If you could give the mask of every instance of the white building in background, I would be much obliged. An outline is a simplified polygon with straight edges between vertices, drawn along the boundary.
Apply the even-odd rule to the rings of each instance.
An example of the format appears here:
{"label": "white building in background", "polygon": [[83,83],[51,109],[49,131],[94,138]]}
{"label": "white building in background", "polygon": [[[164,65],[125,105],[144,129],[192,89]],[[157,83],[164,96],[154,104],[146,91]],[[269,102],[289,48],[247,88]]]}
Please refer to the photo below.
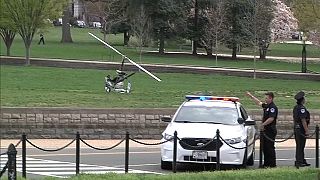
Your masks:
{"label": "white building in background", "polygon": [[82,20],[84,17],[83,18],[84,14],[84,9],[83,2],[80,0],[72,0],[72,13],[73,17],[77,17],[75,18],[80,19]]}

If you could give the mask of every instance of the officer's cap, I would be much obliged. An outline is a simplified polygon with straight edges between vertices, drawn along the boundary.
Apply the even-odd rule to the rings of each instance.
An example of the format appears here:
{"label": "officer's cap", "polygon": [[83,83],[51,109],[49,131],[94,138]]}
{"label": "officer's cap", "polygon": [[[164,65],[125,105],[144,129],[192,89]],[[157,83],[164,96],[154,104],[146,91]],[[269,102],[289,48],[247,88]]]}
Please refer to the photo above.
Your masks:
{"label": "officer's cap", "polygon": [[303,91],[301,91],[297,93],[294,98],[297,100],[304,98],[305,94]]}

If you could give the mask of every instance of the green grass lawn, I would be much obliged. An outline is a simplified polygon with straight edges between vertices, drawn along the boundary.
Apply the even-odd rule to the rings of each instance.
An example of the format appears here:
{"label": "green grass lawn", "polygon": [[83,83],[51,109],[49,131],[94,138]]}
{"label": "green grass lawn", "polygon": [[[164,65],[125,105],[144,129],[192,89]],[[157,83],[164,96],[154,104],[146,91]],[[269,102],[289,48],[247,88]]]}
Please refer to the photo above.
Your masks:
{"label": "green grass lawn", "polygon": [[[311,168],[305,168],[301,169],[289,168],[285,167],[283,168],[268,169],[248,170],[237,170],[208,172],[192,173],[179,173],[175,174],[161,175],[123,174],[118,174],[112,173],[101,175],[85,175],[75,176],[67,179],[74,180],[106,180],[104,179],[113,180],[209,180],[213,179],[224,180],[255,180],[259,179],[264,180],[308,180],[316,180],[320,178],[320,173],[319,169]],[[50,178],[45,178],[45,180],[55,180],[58,178],[48,177]]]}
{"label": "green grass lawn", "polygon": [[138,73],[130,78],[133,88],[132,94],[126,94],[112,93],[106,94],[104,91],[104,77],[108,74],[116,75],[114,71],[108,71],[84,69],[72,69],[43,67],[7,66],[1,65],[1,107],[57,107],[114,108],[118,107],[139,108],[177,108],[184,100],[184,96],[188,94],[206,93],[221,96],[235,96],[239,97],[244,105],[249,108],[258,108],[244,95],[245,91],[250,91],[255,95],[262,99],[265,91],[274,91],[276,96],[275,102],[280,109],[291,109],[295,103],[293,97],[298,91],[303,90],[306,92],[307,102],[306,106],[311,109],[319,109],[320,99],[319,82],[296,80],[262,79],[253,80],[252,78],[212,75],[185,74],[173,73],[160,73],[155,74],[162,79],[162,82],[157,82],[144,73]]}
{"label": "green grass lawn", "polygon": [[[103,36],[98,29],[71,28],[74,43],[66,44],[60,44],[61,36],[61,27],[50,27],[45,33],[46,45],[36,45],[39,39],[38,35],[35,36],[31,51],[31,56],[34,57],[53,58],[74,59],[80,59],[106,61],[114,61],[119,62],[121,61],[121,57],[108,48],[106,48],[99,42],[90,36],[87,32],[91,32],[102,38]],[[185,55],[176,56],[166,55],[162,56],[151,54],[144,54],[141,62],[139,59],[138,51],[134,46],[126,47],[122,46],[123,42],[122,34],[116,35],[108,35],[108,41],[118,49],[132,59],[139,63],[174,64],[205,66],[216,66],[214,58],[209,59],[204,57],[197,57]],[[256,67],[259,69],[280,70],[291,71],[301,71],[301,64],[297,63],[290,63],[267,60],[261,61],[258,60]],[[300,56],[301,52],[301,47],[298,45],[289,45],[273,44],[271,47],[273,55]],[[227,60],[219,59],[217,66],[222,67],[247,68],[253,68],[253,60]],[[25,52],[24,45],[19,35],[17,35],[12,47],[12,56],[24,56]],[[315,57],[320,57],[320,49],[310,45],[308,48],[308,55]],[[308,63],[308,69],[313,71],[320,72],[320,64]],[[168,49],[175,51],[179,50],[179,45],[173,45],[177,42],[168,43]],[[0,43],[0,54],[2,55],[6,53],[5,46],[2,40]],[[231,51],[223,48],[221,53],[231,53]],[[244,54],[250,54],[250,50],[244,49]],[[145,49],[148,50],[155,50],[153,47]],[[134,42],[134,38],[130,39]]]}

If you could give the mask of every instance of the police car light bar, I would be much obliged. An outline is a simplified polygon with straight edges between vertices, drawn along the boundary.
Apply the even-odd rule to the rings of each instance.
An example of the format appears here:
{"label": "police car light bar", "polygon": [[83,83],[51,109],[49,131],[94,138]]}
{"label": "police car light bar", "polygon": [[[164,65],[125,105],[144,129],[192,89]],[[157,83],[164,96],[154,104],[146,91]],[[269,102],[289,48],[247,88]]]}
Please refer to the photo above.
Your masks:
{"label": "police car light bar", "polygon": [[224,97],[208,96],[204,96],[190,95],[186,95],[186,98],[188,101],[193,100],[198,100],[202,101],[207,100],[216,100],[227,101],[238,102],[239,100],[239,98],[235,97]]}

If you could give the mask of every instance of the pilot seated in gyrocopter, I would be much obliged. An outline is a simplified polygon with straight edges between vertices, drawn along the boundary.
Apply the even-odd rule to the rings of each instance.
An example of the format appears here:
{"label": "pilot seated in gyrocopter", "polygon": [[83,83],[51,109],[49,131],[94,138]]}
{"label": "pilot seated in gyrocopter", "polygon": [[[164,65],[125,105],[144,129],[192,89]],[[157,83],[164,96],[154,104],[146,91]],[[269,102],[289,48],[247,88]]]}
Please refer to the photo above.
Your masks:
{"label": "pilot seated in gyrocopter", "polygon": [[[132,74],[127,74],[127,73],[121,70],[116,70],[117,74],[114,78],[111,78],[110,74],[105,77],[105,91],[108,92],[109,92],[113,91],[123,93],[130,93],[131,89],[131,84],[129,80],[127,79],[131,76],[135,74],[135,72],[131,73]],[[125,86],[126,84],[126,88]]]}

